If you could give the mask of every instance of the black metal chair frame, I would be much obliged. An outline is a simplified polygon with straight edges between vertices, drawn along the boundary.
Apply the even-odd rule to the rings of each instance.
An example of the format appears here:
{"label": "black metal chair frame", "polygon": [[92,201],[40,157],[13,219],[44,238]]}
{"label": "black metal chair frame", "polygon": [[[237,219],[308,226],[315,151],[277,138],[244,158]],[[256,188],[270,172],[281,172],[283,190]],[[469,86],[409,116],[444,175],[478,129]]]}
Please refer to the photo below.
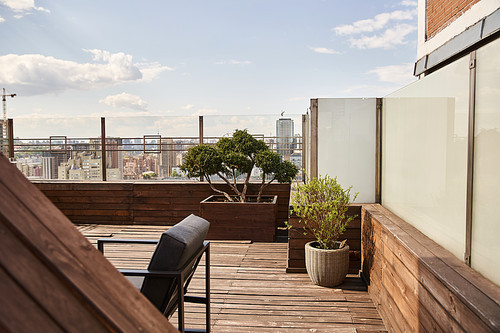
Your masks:
{"label": "black metal chair frame", "polygon": [[[204,241],[202,246],[179,270],[171,271],[146,270],[132,269],[118,269],[123,275],[128,276],[170,277],[175,279],[175,285],[178,288],[173,288],[172,292],[169,296],[170,298],[175,297],[175,290],[184,290],[178,293],[179,298],[177,302],[178,314],[178,328],[180,332],[210,332],[210,241]],[[195,329],[189,329],[185,328],[185,318],[184,320],[185,311],[184,302],[205,304],[206,308],[206,315],[205,330]],[[188,286],[200,261],[203,254],[205,254],[205,296],[190,296],[186,295]],[[108,238],[104,239],[98,239],[97,245],[99,251],[104,254],[104,243],[125,244],[157,244],[160,240],[140,239],[117,239]],[[171,309],[167,306],[164,314],[167,318],[171,316],[175,310],[175,307]]]}

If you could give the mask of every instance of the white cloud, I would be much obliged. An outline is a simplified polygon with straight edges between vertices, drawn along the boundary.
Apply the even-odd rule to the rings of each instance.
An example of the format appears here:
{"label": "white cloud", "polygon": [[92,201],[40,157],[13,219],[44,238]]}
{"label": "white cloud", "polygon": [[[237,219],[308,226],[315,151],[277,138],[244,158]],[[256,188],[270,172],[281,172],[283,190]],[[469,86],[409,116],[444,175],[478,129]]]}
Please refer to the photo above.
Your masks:
{"label": "white cloud", "polygon": [[120,94],[107,96],[106,98],[100,100],[99,102],[116,108],[128,108],[136,110],[143,110],[143,111],[147,110],[148,103],[142,99],[138,96],[133,95],[126,93],[122,93]]}
{"label": "white cloud", "polygon": [[153,62],[149,63],[136,63],[135,65],[139,69],[143,76],[142,81],[150,81],[156,78],[161,72],[166,71],[174,71],[175,69],[171,67],[161,65],[160,63],[156,62]]}
{"label": "white cloud", "polygon": [[20,18],[24,16],[26,14],[28,14],[35,10],[44,12],[49,13],[51,11],[45,8],[36,6],[34,0],[0,0],[0,4],[1,4],[9,8],[13,11],[17,13],[19,13],[14,17],[16,18]]}
{"label": "white cloud", "polygon": [[[379,14],[370,19],[360,20],[350,24],[338,26],[332,29],[338,36],[350,36],[349,40],[351,47],[363,49],[380,48],[389,49],[396,45],[407,44],[405,37],[417,29],[415,19],[417,16],[417,8],[411,8],[413,9],[401,10]],[[413,1],[405,0],[400,5],[410,6],[414,5]],[[404,20],[409,23],[403,23]]]}
{"label": "white cloud", "polygon": [[335,50],[322,47],[317,47],[315,48],[311,47],[309,48],[315,52],[325,54],[340,54],[340,52],[336,51]]}
{"label": "white cloud", "polygon": [[374,69],[367,72],[371,74],[377,74],[379,81],[392,83],[404,85],[409,83],[417,79],[413,75],[413,64],[411,63],[400,65],[396,65],[377,67]]}
{"label": "white cloud", "polygon": [[409,0],[403,0],[400,4],[404,6],[415,7],[419,6],[417,1]]}
{"label": "white cloud", "polygon": [[332,29],[339,35],[350,35],[377,31],[375,30],[380,30],[387,26],[391,21],[396,21],[411,20],[417,15],[417,11],[413,9],[404,11],[398,10],[393,12],[387,13],[382,13],[377,15],[372,19],[360,20],[348,25],[342,25]]}
{"label": "white cloud", "polygon": [[247,60],[244,61],[240,60],[235,60],[233,59],[228,61],[224,60],[216,62],[215,64],[220,65],[230,64],[231,65],[247,65],[251,64],[251,62]]}
{"label": "white cloud", "polygon": [[0,23],[4,22],[6,20],[2,17],[0,17]]}
{"label": "white cloud", "polygon": [[88,63],[80,63],[55,58],[38,54],[27,54],[23,55],[11,54],[0,56],[0,78],[0,84],[8,85],[26,95],[32,95],[59,92],[69,89],[87,90],[89,89],[114,85],[126,82],[152,79],[165,70],[170,68],[155,63],[147,64],[134,64],[132,56],[122,53],[113,54],[107,51],[95,50],[85,50],[92,54],[94,62]]}
{"label": "white cloud", "polygon": [[397,45],[407,44],[407,42],[405,39],[406,36],[416,30],[416,26],[411,25],[407,24],[402,24],[386,30],[380,35],[366,36],[362,36],[359,38],[351,38],[349,41],[352,47],[355,47],[361,49],[369,49],[378,48],[389,49]]}
{"label": "white cloud", "polygon": [[180,108],[183,110],[190,110],[194,108],[196,106],[192,104],[188,104]]}

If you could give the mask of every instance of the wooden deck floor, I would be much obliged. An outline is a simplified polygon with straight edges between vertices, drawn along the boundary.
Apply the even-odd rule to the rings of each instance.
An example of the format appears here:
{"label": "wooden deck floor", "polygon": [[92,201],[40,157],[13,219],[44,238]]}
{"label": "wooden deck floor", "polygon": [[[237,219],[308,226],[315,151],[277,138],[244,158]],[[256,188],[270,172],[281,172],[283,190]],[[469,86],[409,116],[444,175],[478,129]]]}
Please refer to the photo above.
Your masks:
{"label": "wooden deck floor", "polygon": [[[286,274],[287,244],[279,243],[261,243],[212,241],[211,246],[211,286],[212,332],[386,332],[381,319],[360,278],[356,276],[348,276],[345,283],[337,289],[320,287],[313,285],[306,274]],[[165,227],[154,226],[124,226],[80,225],[79,230],[95,245],[98,238],[110,237],[119,238],[138,238],[157,239]],[[131,247],[109,244],[105,251],[106,256],[117,268],[146,268],[153,248],[145,245]],[[186,326],[193,328],[202,328],[204,321],[203,306],[187,304]],[[204,266],[198,268],[196,276],[190,286],[190,293],[203,293],[203,282]],[[175,315],[171,320],[175,326],[176,322]]]}

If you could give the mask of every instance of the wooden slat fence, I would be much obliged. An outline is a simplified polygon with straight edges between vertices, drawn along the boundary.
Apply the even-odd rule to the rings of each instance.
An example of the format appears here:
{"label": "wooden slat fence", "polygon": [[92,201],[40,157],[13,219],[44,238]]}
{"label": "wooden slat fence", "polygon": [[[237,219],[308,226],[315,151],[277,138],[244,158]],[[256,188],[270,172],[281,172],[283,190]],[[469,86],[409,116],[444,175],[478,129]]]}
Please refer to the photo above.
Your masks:
{"label": "wooden slat fence", "polygon": [[[72,221],[76,224],[104,224],[173,225],[188,215],[193,214],[200,215],[200,202],[209,196],[214,194],[208,184],[201,182],[98,182],[34,181],[35,185]],[[284,226],[284,222],[288,219],[290,191],[290,184],[273,184],[266,187],[265,194],[278,195],[278,213],[275,226]],[[251,184],[248,194],[257,194],[258,184]],[[221,183],[216,185],[220,189],[228,189],[226,185]]]}

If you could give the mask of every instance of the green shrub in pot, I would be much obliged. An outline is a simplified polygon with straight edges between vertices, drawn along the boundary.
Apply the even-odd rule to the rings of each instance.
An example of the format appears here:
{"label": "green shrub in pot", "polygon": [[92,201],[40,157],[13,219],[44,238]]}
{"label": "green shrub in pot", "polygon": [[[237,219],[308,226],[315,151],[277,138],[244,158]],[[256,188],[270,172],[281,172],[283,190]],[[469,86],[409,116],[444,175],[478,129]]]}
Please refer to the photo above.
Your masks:
{"label": "green shrub in pot", "polygon": [[340,284],[345,278],[349,264],[349,247],[343,242],[339,242],[340,237],[345,232],[347,225],[357,216],[349,216],[347,212],[350,204],[357,197],[357,193],[351,194],[352,186],[346,189],[342,188],[335,178],[325,176],[310,179],[304,184],[299,185],[296,192],[292,196],[291,202],[294,214],[298,217],[299,223],[304,229],[305,234],[312,236],[316,240],[306,244],[305,251],[306,269],[314,283],[324,286],[334,286]]}

